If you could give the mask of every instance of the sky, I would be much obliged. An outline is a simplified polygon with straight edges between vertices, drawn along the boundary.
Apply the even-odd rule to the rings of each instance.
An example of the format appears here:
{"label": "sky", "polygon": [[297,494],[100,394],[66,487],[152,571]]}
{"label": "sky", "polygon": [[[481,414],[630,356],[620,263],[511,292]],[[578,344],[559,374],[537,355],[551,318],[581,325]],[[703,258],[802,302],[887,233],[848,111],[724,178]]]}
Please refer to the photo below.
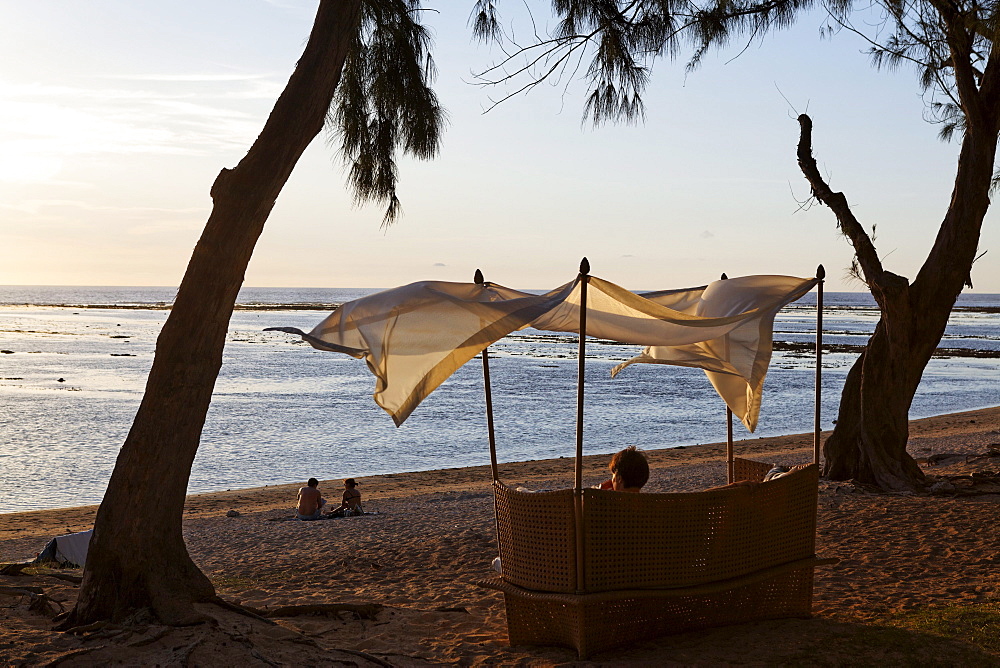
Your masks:
{"label": "sky", "polygon": [[[434,161],[401,160],[399,191],[404,215],[386,229],[379,206],[355,206],[336,147],[323,135],[308,148],[276,204],[246,274],[247,286],[377,288],[430,279],[470,282],[477,267],[492,281],[520,289],[548,289],[574,279],[581,257],[588,256],[593,274],[638,291],[696,286],[727,275],[772,274],[811,276],[823,263],[829,290],[864,291],[846,272],[853,253],[827,208],[803,205],[810,193],[794,159],[800,111],[814,118],[814,153],[833,188],[844,192],[865,227],[877,226],[875,242],[887,269],[912,278],[927,254],[951,196],[958,145],[939,142],[912,71],[881,72],[871,68],[862,39],[846,32],[820,40],[821,14],[803,16],[793,29],[712,55],[692,74],[680,62],[656,61],[647,93],[645,122],[596,128],[580,123],[587,84],[581,79],[545,84],[492,108],[510,89],[477,87],[475,75],[496,63],[503,53],[473,41],[467,22],[471,2],[428,0],[425,20],[435,36],[436,90],[450,118],[440,154]],[[211,208],[210,187],[221,168],[236,166],[256,137],[304,46],[317,5],[315,0],[173,0],[169,3],[126,0],[0,0],[0,285],[177,285]],[[993,210],[986,218],[980,250],[990,251],[973,267],[974,292],[1000,292],[1000,230]],[[530,0],[539,31],[553,24],[548,3]],[[523,14],[510,14],[507,27],[523,41],[532,36]]]}

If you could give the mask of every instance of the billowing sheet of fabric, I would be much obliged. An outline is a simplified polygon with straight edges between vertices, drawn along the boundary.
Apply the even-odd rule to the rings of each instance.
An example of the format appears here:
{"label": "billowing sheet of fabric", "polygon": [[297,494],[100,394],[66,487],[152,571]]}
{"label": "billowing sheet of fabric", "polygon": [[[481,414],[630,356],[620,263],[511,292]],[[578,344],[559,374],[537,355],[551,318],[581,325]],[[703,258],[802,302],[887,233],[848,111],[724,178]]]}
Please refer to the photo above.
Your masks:
{"label": "billowing sheet of fabric", "polygon": [[[314,347],[332,349],[364,358],[376,378],[375,401],[399,424],[452,373],[486,347],[514,331],[528,326],[547,331],[579,332],[581,287],[579,279],[543,295],[533,295],[493,284],[418,282],[346,303],[304,337]],[[716,282],[700,288],[637,294],[596,277],[588,277],[587,335],[647,347],[641,355],[615,368],[614,374],[632,363],[663,363],[703,368],[722,397],[751,430],[755,426],[763,381],[771,351],[771,329],[775,312],[808,291],[817,281],[777,276],[755,276]]]}
{"label": "billowing sheet of fabric", "polygon": [[420,402],[461,366],[494,342],[523,327],[564,299],[573,287],[572,283],[540,296],[509,289],[497,285],[424,281],[381,292],[344,304],[304,337],[316,348],[325,348],[324,343],[348,348],[364,359],[377,380],[374,394],[375,402],[390,414],[398,427]]}
{"label": "billowing sheet of fabric", "polygon": [[613,376],[627,366],[637,363],[657,363],[702,368],[717,392],[733,412],[752,433],[755,429],[759,415],[763,386],[772,353],[773,318],[782,307],[800,298],[817,284],[818,279],[804,279],[786,276],[758,275],[716,281],[702,288],[664,293],[645,293],[639,296],[657,303],[683,304],[683,311],[699,317],[718,318],[737,315],[748,316],[734,328],[722,336],[684,345],[664,346],[649,346],[638,356],[612,369]]}
{"label": "billowing sheet of fabric", "polygon": [[[674,309],[669,306],[674,300],[691,301],[686,296],[676,295],[664,299],[668,305],[661,304],[596,277],[590,277],[588,283],[586,332],[588,336],[626,343],[650,346],[680,346],[724,336],[754,317],[754,308],[719,316],[690,313]],[[531,327],[541,330],[554,331],[579,332],[581,289],[578,281],[563,300],[531,322]]]}

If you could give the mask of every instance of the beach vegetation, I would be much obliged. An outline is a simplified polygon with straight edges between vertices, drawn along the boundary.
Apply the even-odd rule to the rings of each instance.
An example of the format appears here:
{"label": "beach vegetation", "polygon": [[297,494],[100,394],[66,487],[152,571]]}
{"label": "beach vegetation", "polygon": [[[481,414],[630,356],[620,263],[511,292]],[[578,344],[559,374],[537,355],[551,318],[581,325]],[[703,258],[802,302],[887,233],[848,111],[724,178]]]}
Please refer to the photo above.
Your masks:
{"label": "beach vegetation", "polygon": [[230,317],[253,250],[278,196],[305,148],[326,128],[347,163],[348,181],[359,201],[385,205],[385,222],[392,221],[400,212],[396,191],[396,156],[403,153],[426,159],[436,154],[445,117],[430,86],[434,73],[428,32],[421,23],[420,0],[321,0],[303,53],[254,144],[235,167],[221,170],[211,188],[212,210],[190,260],[167,319],[160,332],[143,399],[121,450],[95,521],[88,562],[77,603],[60,627],[67,630],[104,620],[119,622],[146,608],[165,624],[184,625],[207,620],[193,605],[198,602],[221,602],[212,583],[191,560],[182,537],[182,517],[188,480],[222,360]]}
{"label": "beach vegetation", "polygon": [[814,632],[814,639],[787,656],[768,662],[779,666],[867,666],[876,665],[909,666],[915,668],[961,666],[1000,666],[999,614],[995,603],[923,608],[895,614],[869,623],[827,621]]}
{"label": "beach vegetation", "polygon": [[993,602],[970,605],[956,605],[937,608],[931,608],[900,614],[891,620],[892,624],[898,627],[962,641],[995,656],[1000,657],[1000,603]]}
{"label": "beach vegetation", "polygon": [[480,83],[508,90],[496,103],[548,81],[570,81],[577,72],[585,73],[589,88],[583,112],[585,122],[638,122],[644,115],[643,93],[656,60],[685,57],[688,71],[696,69],[708,52],[736,43],[746,46],[814,11],[822,12],[826,36],[847,30],[867,40],[872,65],[883,69],[909,68],[915,71],[929,120],[938,125],[940,138],[961,144],[951,197],[922,267],[912,279],[891,270],[876,247],[875,226],[856,217],[845,194],[833,191],[817,167],[812,145],[813,121],[805,114],[799,115],[798,164],[811,189],[811,197],[832,210],[838,227],[856,254],[849,271],[867,286],[878,305],[881,320],[847,376],[834,431],[824,444],[824,476],[838,480],[852,479],[893,491],[916,491],[925,486],[924,474],[907,451],[908,411],[926,366],[940,341],[958,295],[972,284],[972,268],[980,256],[979,240],[991,190],[1000,179],[994,176],[997,142],[1000,135],[1000,52],[995,44],[1000,17],[1000,5],[969,0],[882,0],[859,2],[848,0],[710,0],[704,4],[681,0],[554,0],[552,7],[558,21],[553,29],[524,42],[505,34],[497,0],[477,0],[471,21],[477,36],[503,44],[506,56],[480,76]]}

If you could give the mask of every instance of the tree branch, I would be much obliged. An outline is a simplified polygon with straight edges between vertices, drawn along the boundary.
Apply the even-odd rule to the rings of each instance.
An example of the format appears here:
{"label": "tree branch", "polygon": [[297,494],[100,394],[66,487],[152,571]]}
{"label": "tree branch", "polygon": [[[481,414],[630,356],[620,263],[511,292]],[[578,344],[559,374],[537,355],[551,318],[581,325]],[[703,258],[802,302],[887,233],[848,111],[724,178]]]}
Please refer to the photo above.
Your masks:
{"label": "tree branch", "polygon": [[972,57],[974,49],[974,38],[966,28],[966,21],[970,18],[950,1],[931,0],[931,4],[935,7],[945,24],[945,36],[950,52],[956,87],[966,119],[967,127],[984,122],[984,109],[978,94],[978,88],[972,63]]}
{"label": "tree branch", "polygon": [[991,46],[990,53],[984,71],[980,86],[980,93],[988,109],[992,110],[996,110],[996,102],[1000,97],[1000,44],[993,42]]}
{"label": "tree branch", "polygon": [[815,159],[812,154],[812,120],[804,113],[798,116],[800,126],[800,138],[797,150],[798,165],[811,186],[813,196],[832,210],[836,216],[840,230],[850,240],[864,275],[865,281],[870,285],[883,278],[884,270],[880,259],[870,237],[855,217],[843,193],[832,191],[819,172]]}

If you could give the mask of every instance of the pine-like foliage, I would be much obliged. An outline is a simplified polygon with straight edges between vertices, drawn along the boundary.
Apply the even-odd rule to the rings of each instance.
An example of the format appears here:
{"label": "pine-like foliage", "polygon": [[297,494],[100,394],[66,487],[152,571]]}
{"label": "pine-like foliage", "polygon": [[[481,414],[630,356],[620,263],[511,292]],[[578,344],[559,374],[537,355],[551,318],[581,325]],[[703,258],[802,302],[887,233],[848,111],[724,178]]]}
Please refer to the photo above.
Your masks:
{"label": "pine-like foliage", "polygon": [[[927,101],[929,119],[942,124],[941,137],[946,139],[964,129],[968,114],[968,94],[978,88],[997,33],[999,0],[874,0],[710,0],[704,4],[687,0],[552,0],[552,10],[558,22],[549,34],[524,47],[503,32],[498,0],[476,0],[470,22],[477,38],[507,43],[509,56],[484,76],[485,84],[511,83],[526,77],[529,82],[514,89],[512,96],[548,79],[574,73],[584,62],[590,87],[583,115],[596,124],[608,121],[635,121],[643,116],[642,94],[649,79],[649,69],[657,58],[676,58],[686,52],[688,70],[696,68],[708,52],[736,41],[746,44],[773,30],[789,27],[801,14],[819,7],[827,12],[829,31],[848,30],[862,35],[871,45],[869,52],[875,66],[893,68],[907,64],[915,67]],[[864,29],[857,29],[851,20],[856,17]]]}
{"label": "pine-like foliage", "polygon": [[[998,2],[956,2],[884,0],[877,4],[885,27],[892,31],[880,39],[871,39],[870,54],[874,65],[880,68],[895,69],[906,64],[916,68],[921,89],[928,97],[928,120],[941,124],[940,137],[945,141],[964,132],[970,111],[975,117],[975,111],[969,105],[979,88],[997,34]],[[846,5],[838,18],[844,25],[848,25],[850,5]]]}
{"label": "pine-like foliage", "polygon": [[400,204],[396,194],[398,172],[395,155],[400,151],[422,159],[430,159],[437,154],[446,116],[430,86],[436,73],[430,50],[431,38],[426,28],[420,24],[421,0],[365,0],[360,29],[347,59],[327,121],[332,141],[339,143],[348,172],[348,181],[355,195],[356,204],[371,201],[386,205],[384,224],[390,224],[400,212]]}
{"label": "pine-like foliage", "polygon": [[527,47],[520,47],[512,37],[503,33],[496,0],[476,0],[470,21],[475,36],[484,40],[507,41],[513,48],[509,57],[486,74],[485,83],[495,84],[527,77],[530,81],[516,90],[514,95],[548,79],[575,73],[587,59],[586,75],[591,87],[585,104],[584,117],[597,124],[609,121],[633,122],[642,118],[644,111],[642,96],[649,79],[650,69],[657,58],[677,58],[685,46],[692,48],[687,68],[694,69],[711,48],[724,46],[734,38],[750,35],[762,35],[769,30],[788,26],[801,11],[815,4],[816,0],[769,0],[762,2],[718,0],[702,4],[684,0],[552,0],[552,9],[559,23],[548,36]]}

